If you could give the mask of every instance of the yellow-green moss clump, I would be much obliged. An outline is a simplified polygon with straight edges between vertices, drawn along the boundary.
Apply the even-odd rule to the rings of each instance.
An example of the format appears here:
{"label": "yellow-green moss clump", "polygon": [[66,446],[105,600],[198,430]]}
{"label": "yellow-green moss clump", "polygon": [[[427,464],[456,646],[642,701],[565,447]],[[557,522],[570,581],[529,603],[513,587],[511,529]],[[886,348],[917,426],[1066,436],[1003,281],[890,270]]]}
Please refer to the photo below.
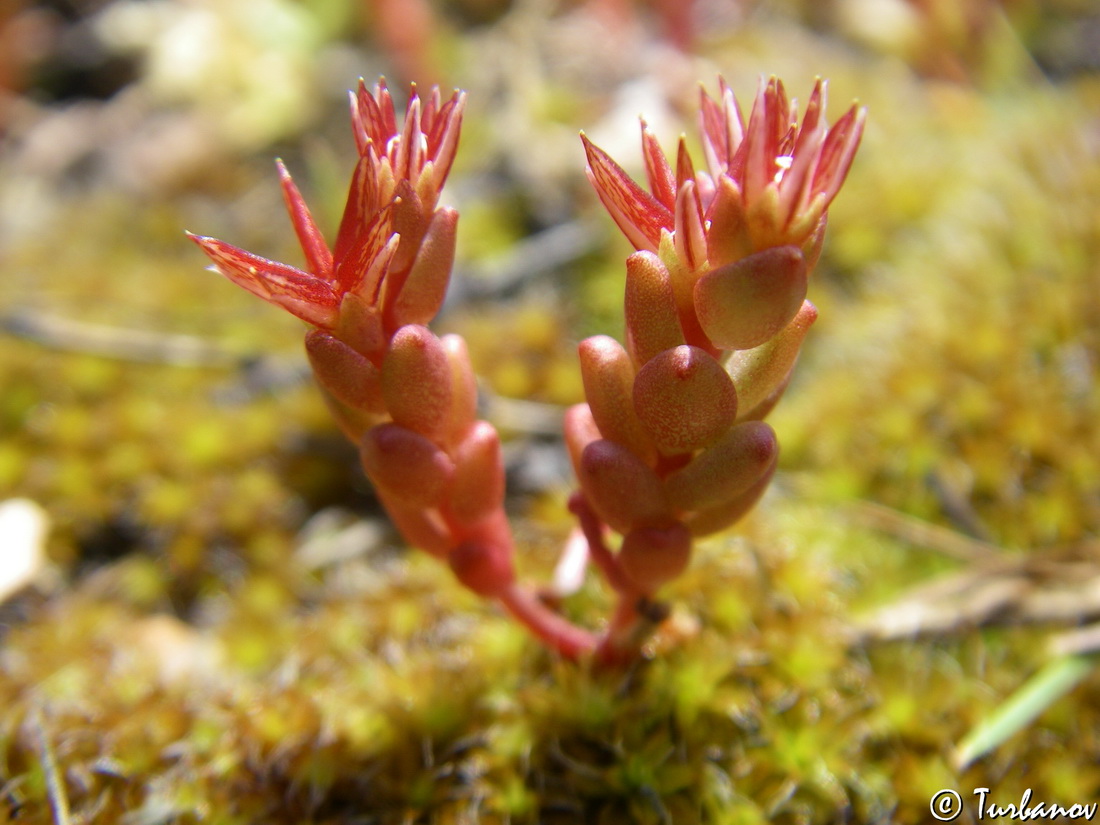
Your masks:
{"label": "yellow-green moss clump", "polygon": [[[1078,541],[1100,532],[1100,494],[1088,480],[1100,477],[1100,295],[1096,288],[1100,235],[1095,208],[1100,172],[1081,112],[1088,109],[1089,90],[1033,91],[988,97],[959,88],[914,89],[898,145],[867,150],[833,218],[839,229],[829,255],[837,267],[860,272],[859,304],[841,300],[822,314],[820,360],[802,374],[807,386],[800,403],[779,411],[789,450],[824,470],[823,479],[840,493],[870,497],[1020,549]],[[870,198],[873,186],[887,218],[851,214],[861,198]]]}

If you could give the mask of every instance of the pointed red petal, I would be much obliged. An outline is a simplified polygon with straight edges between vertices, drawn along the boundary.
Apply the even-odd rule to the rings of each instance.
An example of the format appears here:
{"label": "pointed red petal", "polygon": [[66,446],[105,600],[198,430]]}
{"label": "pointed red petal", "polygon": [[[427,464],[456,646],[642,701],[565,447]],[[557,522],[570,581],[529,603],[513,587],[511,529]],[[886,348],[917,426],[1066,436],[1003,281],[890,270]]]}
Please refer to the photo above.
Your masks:
{"label": "pointed red petal", "polygon": [[[433,86],[429,95],[422,105],[422,112],[421,117],[422,129],[427,137],[436,125],[442,102],[440,91],[438,86]],[[431,151],[431,139],[429,136],[428,140],[429,152]]]}
{"label": "pointed red petal", "polygon": [[656,253],[659,245],[661,229],[673,229],[673,216],[670,210],[636,184],[616,162],[602,150],[594,145],[582,133],[581,137],[588,161],[588,175],[604,205],[620,228],[637,249],[647,249]]}
{"label": "pointed red petal", "polygon": [[656,138],[648,128],[646,123],[642,119],[642,146],[649,187],[656,199],[669,210],[673,210],[675,206],[676,192],[676,180],[668,161]]}
{"label": "pointed red petal", "polygon": [[377,265],[383,261],[387,264],[396,249],[391,221],[392,207],[388,205],[364,225],[360,226],[359,231],[348,243],[346,252],[336,258],[334,277],[336,287],[341,293],[356,292],[372,307],[375,303],[380,284],[386,273],[385,268]]}
{"label": "pointed red petal", "polygon": [[332,279],[333,265],[333,256],[322,234],[316,225],[298,189],[281,160],[277,164],[286,205],[297,236],[306,258],[309,269],[317,277],[327,280]]}
{"label": "pointed red petal", "polygon": [[374,99],[378,113],[377,130],[380,137],[380,152],[385,151],[385,142],[398,133],[397,127],[395,107],[384,77],[380,77],[374,91]]}
{"label": "pointed red petal", "polygon": [[375,215],[381,206],[378,202],[379,194],[376,172],[377,162],[373,147],[368,147],[367,153],[361,156],[354,170],[340,227],[338,233],[333,253],[338,269],[339,262],[347,256],[352,245],[365,227]]}
{"label": "pointed red petal", "polygon": [[408,105],[403,130],[397,142],[395,154],[392,158],[394,172],[396,179],[415,180],[421,166],[423,157],[422,134],[420,126],[420,101],[416,95],[414,86]]}
{"label": "pointed red petal", "polygon": [[[375,97],[367,87],[364,80],[360,78],[356,96],[356,108],[355,113],[359,122],[360,128],[366,139],[366,142],[375,144],[379,151],[384,150],[386,141],[389,136],[384,129],[382,112]],[[360,153],[364,151],[365,147],[360,147]]]}
{"label": "pointed red petal", "polygon": [[809,142],[816,142],[816,135],[819,130],[824,127],[824,115],[827,103],[827,84],[823,79],[817,79],[800,126],[794,150],[796,154]]}
{"label": "pointed red petal", "polygon": [[332,328],[338,312],[338,298],[329,283],[293,267],[261,257],[216,239],[202,236],[188,235],[212,260],[218,272],[243,288],[274,304],[281,306],[299,318],[322,328]]}
{"label": "pointed red petal", "polygon": [[782,224],[787,225],[796,213],[810,200],[815,167],[818,163],[822,143],[827,132],[824,116],[826,101],[826,89],[824,81],[818,78],[791,153],[791,165],[784,173],[780,182],[780,213],[783,217]]}
{"label": "pointed red petal", "polygon": [[824,194],[828,204],[835,197],[848,173],[861,139],[865,123],[866,109],[853,106],[833,126],[826,136],[814,176],[813,187],[813,194]]}
{"label": "pointed red petal", "polygon": [[713,175],[717,175],[722,171],[728,155],[729,139],[727,128],[721,107],[706,92],[701,85],[700,90],[700,128],[705,156],[710,170]]}
{"label": "pointed red petal", "polygon": [[701,203],[693,180],[687,180],[681,187],[677,198],[675,216],[675,242],[677,253],[686,264],[693,272],[705,263],[707,256],[707,240]]}
{"label": "pointed red petal", "polygon": [[743,190],[745,203],[752,203],[759,197],[765,187],[774,177],[778,145],[777,132],[779,96],[777,81],[773,78],[766,84],[762,84],[758,92],[750,117],[745,140],[747,154],[744,175]]}
{"label": "pointed red petal", "polygon": [[694,165],[687,149],[685,137],[681,137],[678,146],[677,154],[676,177],[676,189],[678,193],[681,190],[685,182],[689,180],[694,180],[695,176]]}
{"label": "pointed red petal", "polygon": [[[349,105],[353,135],[355,139],[358,155],[364,155],[371,140],[365,126],[364,116],[361,110],[359,96],[354,92],[349,92]],[[360,90],[363,86],[363,80],[360,78]]]}
{"label": "pointed red petal", "polygon": [[[723,79],[719,76],[719,101],[712,100],[701,88],[700,122],[706,159],[712,175],[716,178],[724,171],[740,180],[743,157],[742,147],[744,140],[745,122],[736,98]],[[734,158],[742,158],[737,163]]]}
{"label": "pointed red petal", "polygon": [[438,123],[434,125],[429,140],[429,156],[434,164],[434,175],[436,190],[441,190],[454,162],[459,140],[463,115],[466,103],[466,93],[457,91],[439,113]]}

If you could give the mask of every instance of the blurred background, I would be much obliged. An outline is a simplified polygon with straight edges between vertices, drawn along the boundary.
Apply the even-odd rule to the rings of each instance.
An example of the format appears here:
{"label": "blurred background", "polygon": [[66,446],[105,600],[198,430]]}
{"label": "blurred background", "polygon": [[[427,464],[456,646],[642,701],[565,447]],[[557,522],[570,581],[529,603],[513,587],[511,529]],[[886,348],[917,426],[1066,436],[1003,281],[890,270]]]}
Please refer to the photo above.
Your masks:
{"label": "blurred background", "polygon": [[[552,821],[543,791],[561,786],[578,822],[626,809],[638,821],[830,820],[838,810],[915,812],[987,747],[959,748],[1036,671],[1099,648],[1100,566],[1100,7],[1091,0],[513,0],[71,0],[0,0],[0,709],[0,822],[107,816],[145,824],[264,814],[277,776],[288,821],[340,821],[345,765],[381,759],[387,804],[418,821]],[[529,764],[570,711],[559,705],[522,724],[515,748],[481,786],[452,771],[449,796],[419,786],[427,765],[464,764],[466,750],[419,760],[403,752],[404,732],[429,730],[451,745],[502,721],[497,709],[439,711],[440,697],[420,684],[446,649],[471,688],[546,668],[512,631],[486,619],[437,572],[406,556],[307,375],[299,322],[211,273],[183,230],[211,235],[275,259],[301,264],[272,164],[283,158],[330,237],[339,218],[354,157],[345,90],[383,75],[402,106],[411,82],[470,92],[459,155],[442,200],[461,210],[459,261],[439,329],[465,334],[485,392],[486,415],[505,431],[521,571],[544,575],[570,525],[562,504],[571,484],[556,430],[563,406],[582,400],[575,344],[595,332],[621,336],[622,262],[630,251],[585,181],[580,128],[632,172],[640,172],[639,114],[671,149],[682,132],[698,155],[698,83],[713,93],[721,73],[747,109],[761,77],[775,74],[803,101],[817,76],[829,78],[830,121],[857,99],[870,110],[862,148],[832,211],[825,251],[809,293],[821,312],[787,397],[772,417],[784,451],[775,490],[746,525],[700,553],[699,572],[671,594],[687,606],[678,644],[712,652],[727,669],[698,677],[718,691],[757,650],[787,661],[736,700],[769,719],[786,690],[814,697],[801,721],[831,718],[852,746],[820,770],[772,761],[769,748],[814,754],[825,740],[772,740],[726,803],[694,781],[655,791],[659,804],[633,806],[637,786],[587,791]],[[1100,793],[1096,677],[1081,666],[1041,693],[1041,718],[1019,713],[988,736],[1003,749],[964,776],[1001,778],[1009,799],[1032,785],[1071,803]],[[599,616],[607,595],[587,589],[574,609],[581,618]],[[212,680],[217,714],[195,699],[194,680]],[[453,794],[487,818],[461,820]],[[667,814],[685,792],[695,814]]]}

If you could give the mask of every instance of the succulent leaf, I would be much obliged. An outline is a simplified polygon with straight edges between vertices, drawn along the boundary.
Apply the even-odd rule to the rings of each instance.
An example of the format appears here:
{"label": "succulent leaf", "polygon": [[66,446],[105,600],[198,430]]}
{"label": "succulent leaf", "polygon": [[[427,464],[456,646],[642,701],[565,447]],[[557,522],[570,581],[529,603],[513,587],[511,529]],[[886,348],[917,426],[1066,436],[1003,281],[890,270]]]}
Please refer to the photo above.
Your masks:
{"label": "succulent leaf", "polygon": [[750,421],[735,426],[716,443],[699,453],[690,463],[668,475],[664,481],[670,505],[685,512],[709,509],[737,498],[760,479],[774,462],[778,453],[778,445],[774,431],[768,424],[758,421]]}
{"label": "succulent leaf", "polygon": [[807,268],[801,251],[792,245],[771,248],[710,271],[697,281],[694,290],[694,302],[701,326],[713,344],[724,349],[745,350],[761,345],[776,335],[794,318],[801,306],[807,291]]}
{"label": "succulent leaf", "polygon": [[625,534],[617,559],[625,574],[645,593],[652,593],[665,583],[682,575],[690,560],[692,544],[692,533],[682,524],[676,523],[667,527],[644,527],[633,530]]}
{"label": "succulent leaf", "polygon": [[452,393],[451,365],[441,341],[426,327],[410,324],[399,329],[391,340],[382,365],[382,389],[387,408],[395,422],[438,442],[445,438],[450,420]]}
{"label": "succulent leaf", "polygon": [[452,480],[455,470],[453,461],[438,447],[422,435],[397,424],[387,423],[371,428],[364,437],[361,446],[361,460],[368,477],[391,498],[395,499],[405,507],[435,507],[439,505]]}
{"label": "succulent leaf", "polygon": [[685,345],[661,352],[639,371],[634,384],[634,404],[639,418],[661,452],[668,454],[691,452],[715,442],[727,431],[734,421],[738,405],[737,393],[729,376],[718,362],[702,349]]}
{"label": "succulent leaf", "polygon": [[662,484],[656,473],[625,447],[607,439],[600,439],[589,444],[582,453],[578,477],[585,495],[593,509],[602,520],[620,533],[625,533],[636,527],[659,524],[670,521],[669,510]]}
{"label": "succulent leaf", "polygon": [[627,333],[627,346],[635,365],[641,366],[663,351],[685,343],[677,312],[676,302],[668,270],[656,255],[646,250],[631,255],[626,262],[627,269],[624,307]]}
{"label": "succulent leaf", "polygon": [[620,344],[608,336],[600,335],[583,340],[579,346],[580,364],[585,393],[592,416],[602,436],[626,447],[648,464],[656,459],[656,450],[638,418],[633,404],[634,367],[629,356]]}
{"label": "succulent leaf", "polygon": [[400,326],[407,324],[426,324],[434,318],[443,304],[454,260],[458,214],[453,208],[441,208],[436,212],[429,225],[407,278],[393,299],[392,312],[393,324]]}
{"label": "succulent leaf", "polygon": [[337,399],[348,406],[372,414],[385,414],[386,408],[382,392],[380,371],[366,357],[332,335],[320,330],[312,330],[306,335],[305,343],[308,356],[315,378]]}
{"label": "succulent leaf", "polygon": [[806,334],[817,316],[817,311],[813,304],[807,300],[802,305],[793,320],[777,335],[764,344],[751,349],[738,351],[732,354],[726,367],[736,386],[741,410],[748,416],[771,397],[786,381],[795,362]]}
{"label": "succulent leaf", "polygon": [[474,524],[500,508],[504,499],[505,481],[499,435],[492,425],[484,421],[478,421],[452,453],[455,469],[450,495],[448,513],[463,524]]}

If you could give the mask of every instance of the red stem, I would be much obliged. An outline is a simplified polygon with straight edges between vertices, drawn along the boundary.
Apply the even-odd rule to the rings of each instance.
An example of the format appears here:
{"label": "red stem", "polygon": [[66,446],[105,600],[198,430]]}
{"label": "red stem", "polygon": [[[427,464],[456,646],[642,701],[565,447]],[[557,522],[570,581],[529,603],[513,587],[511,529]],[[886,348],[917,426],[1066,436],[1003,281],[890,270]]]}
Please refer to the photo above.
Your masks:
{"label": "red stem", "polygon": [[544,604],[530,591],[513,584],[500,595],[501,602],[512,614],[515,618],[526,626],[549,646],[570,660],[577,660],[591,653],[597,648],[598,642],[594,635],[578,627],[552,610]]}
{"label": "red stem", "polygon": [[579,524],[589,545],[590,557],[594,564],[598,567],[610,586],[618,593],[623,594],[636,592],[636,587],[622,570],[603,538],[603,524],[591,509],[582,492],[575,492],[569,499],[569,510],[577,516]]}

